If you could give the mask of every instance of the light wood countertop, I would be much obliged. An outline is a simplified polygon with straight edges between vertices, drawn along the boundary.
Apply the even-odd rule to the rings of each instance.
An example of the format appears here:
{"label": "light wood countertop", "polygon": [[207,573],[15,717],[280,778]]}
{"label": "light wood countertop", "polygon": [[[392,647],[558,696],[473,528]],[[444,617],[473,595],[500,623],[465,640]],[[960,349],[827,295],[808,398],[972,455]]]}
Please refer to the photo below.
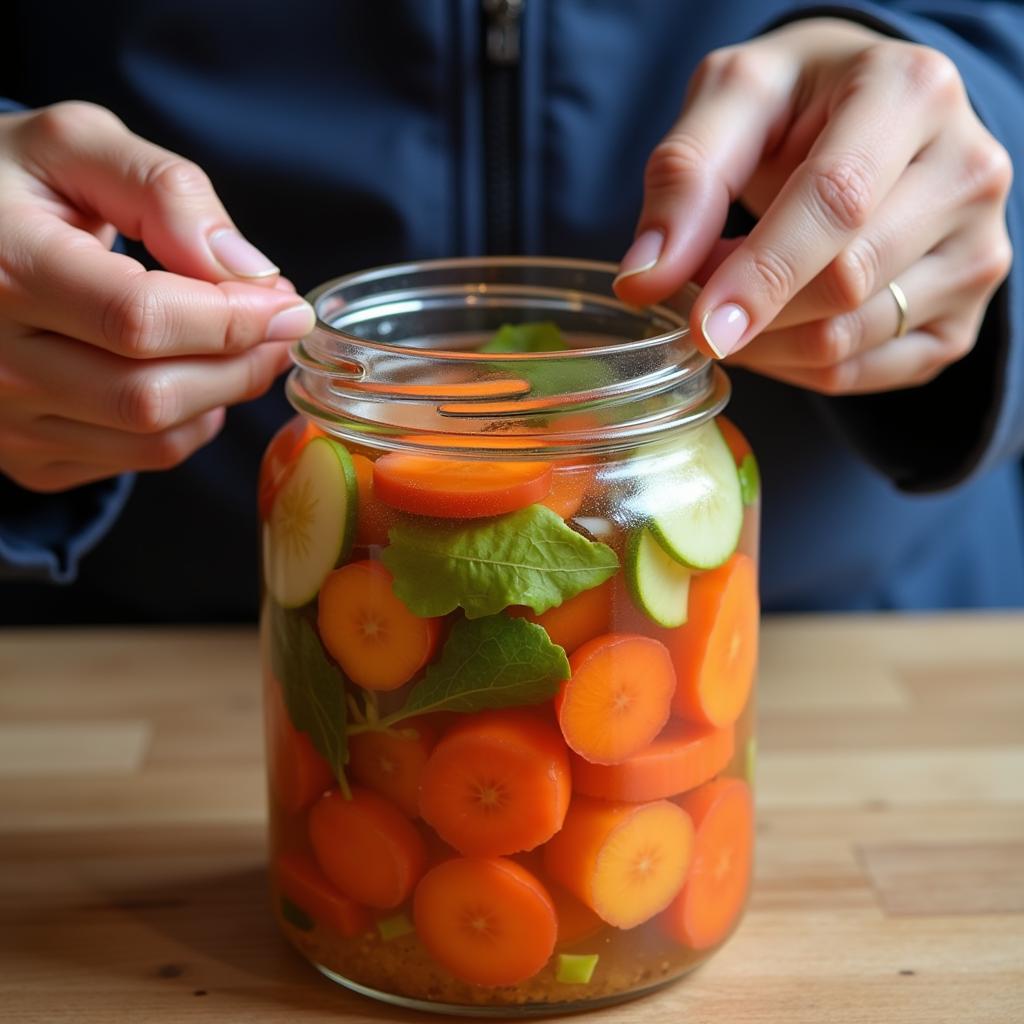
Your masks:
{"label": "light wood countertop", "polygon": [[[1024,1021],[1024,615],[783,618],[766,621],[760,701],[758,869],[751,910],[734,940],[703,969],[660,994],[591,1014],[589,1020],[633,1024],[1019,1024]],[[279,939],[269,913],[264,878],[264,802],[256,641],[252,630],[76,630],[0,631],[0,1022],[60,1024],[197,1022],[430,1021],[352,995],[322,979]]]}

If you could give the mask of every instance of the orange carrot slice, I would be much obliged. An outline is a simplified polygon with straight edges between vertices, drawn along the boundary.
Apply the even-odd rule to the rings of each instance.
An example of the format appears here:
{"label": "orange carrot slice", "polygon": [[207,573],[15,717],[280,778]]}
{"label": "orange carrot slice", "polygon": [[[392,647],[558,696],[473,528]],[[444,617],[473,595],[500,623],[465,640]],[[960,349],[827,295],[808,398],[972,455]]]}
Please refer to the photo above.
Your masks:
{"label": "orange carrot slice", "polygon": [[753,804],[749,786],[741,779],[730,778],[713,781],[680,799],[680,806],[691,816],[696,830],[693,859],[685,885],[658,921],[665,934],[691,949],[708,949],[722,941],[740,917],[749,887],[753,858],[754,824]]}
{"label": "orange carrot slice", "polygon": [[620,763],[611,765],[593,764],[575,755],[571,759],[574,792],[609,800],[644,802],[670,797],[694,788],[711,779],[726,767],[734,753],[734,730],[731,725],[722,729],[680,722],[671,722],[648,746]]}
{"label": "orange carrot slice", "polygon": [[307,443],[315,437],[324,435],[322,430],[301,417],[294,417],[275,435],[262,458],[258,481],[258,508],[261,521],[269,519],[274,500],[289,471]]}
{"label": "orange carrot slice", "polygon": [[757,662],[759,611],[756,566],[749,556],[738,552],[720,568],[694,576],[690,583],[688,623],[671,632],[667,641],[679,682],[672,707],[676,714],[691,721],[722,727],[733,723],[743,711],[752,688]]}
{"label": "orange carrot slice", "polygon": [[367,732],[351,736],[349,743],[349,769],[354,779],[393,802],[409,817],[418,817],[420,776],[436,741],[436,730],[425,721],[420,719],[408,719],[393,732]]}
{"label": "orange carrot slice", "polygon": [[723,416],[719,416],[715,421],[721,432],[733,456],[738,467],[746,456],[752,453],[752,448],[746,437],[732,421]]}
{"label": "orange carrot slice", "polygon": [[504,858],[457,858],[435,866],[422,878],[414,896],[413,917],[418,935],[431,956],[455,977],[474,985],[493,986],[518,984],[538,973],[548,961],[554,949],[557,933],[557,921],[553,901],[541,883],[522,866]]}
{"label": "orange carrot slice", "polygon": [[554,904],[558,921],[557,945],[562,946],[572,945],[591,937],[604,927],[604,923],[597,914],[561,885],[552,884],[547,887]]}
{"label": "orange carrot slice", "polygon": [[374,492],[378,498],[394,508],[416,514],[461,519],[491,516],[507,513],[542,500],[548,495],[551,485],[551,466],[542,461],[494,461],[392,452],[380,457],[374,464]]}
{"label": "orange carrot slice", "polygon": [[318,625],[324,645],[352,681],[369,690],[383,691],[396,689],[411,679],[433,656],[439,641],[442,618],[421,618],[413,615],[393,592],[391,573],[380,562],[365,560],[351,563],[330,573],[322,585],[319,597]]}
{"label": "orange carrot slice", "polygon": [[420,813],[445,841],[466,855],[496,856],[529,850],[547,841],[561,826],[568,807],[571,787],[568,752],[556,728],[528,709],[482,712],[453,727],[436,745],[420,777]]}
{"label": "orange carrot slice", "polygon": [[330,765],[316,750],[309,736],[294,727],[288,715],[280,683],[268,673],[265,678],[264,699],[269,788],[272,798],[285,813],[296,814],[310,805],[332,785],[334,780]]}
{"label": "orange carrot slice", "polygon": [[372,927],[372,916],[367,909],[332,886],[311,856],[304,853],[289,853],[278,856],[274,862],[273,872],[280,893],[306,913],[316,922],[346,938],[350,938],[367,931]]}
{"label": "orange carrot slice", "polygon": [[544,860],[548,875],[573,893],[607,923],[619,928],[632,928],[665,909],[682,887],[690,861],[694,831],[689,816],[676,804],[663,800],[645,804],[615,803],[575,796],[562,829],[544,848]]}
{"label": "orange carrot slice", "polygon": [[509,615],[525,618],[544,627],[551,641],[571,653],[588,640],[608,631],[612,612],[612,579],[598,586],[584,591],[539,615],[523,605],[508,608]]}
{"label": "orange carrot slice", "polygon": [[374,908],[393,908],[406,900],[426,866],[426,852],[423,840],[416,828],[393,804],[368,789],[352,785],[352,798],[347,800],[337,789],[326,794],[310,809],[308,826],[309,836],[317,863],[328,880],[341,892],[360,903]]}
{"label": "orange carrot slice", "polygon": [[384,546],[388,544],[387,509],[383,504],[375,498],[373,487],[373,462],[361,454],[353,453],[351,457],[357,480],[358,494],[358,515],[354,543],[358,546]]}
{"label": "orange carrot slice", "polygon": [[580,756],[593,763],[612,764],[624,760],[648,745],[661,730],[668,718],[676,679],[669,653],[662,643],[644,636],[612,633],[592,639],[574,651],[570,659],[571,676],[562,686],[555,704],[561,728],[567,743]]}

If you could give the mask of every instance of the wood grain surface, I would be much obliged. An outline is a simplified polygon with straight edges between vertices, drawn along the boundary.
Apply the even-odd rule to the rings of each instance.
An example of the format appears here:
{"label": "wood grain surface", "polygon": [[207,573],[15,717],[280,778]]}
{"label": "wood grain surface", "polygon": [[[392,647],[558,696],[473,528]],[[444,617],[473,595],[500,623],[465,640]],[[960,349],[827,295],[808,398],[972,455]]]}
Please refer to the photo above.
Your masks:
{"label": "wood grain surface", "polygon": [[[765,623],[760,715],[758,869],[751,909],[739,934],[710,964],[663,993],[590,1015],[590,1020],[631,1024],[1022,1024],[1024,1020],[1024,616],[785,618]],[[264,802],[255,636],[250,630],[90,631],[0,631],[0,1022],[64,1024],[199,1022],[430,1021],[353,996],[320,978],[275,933],[264,888]]]}

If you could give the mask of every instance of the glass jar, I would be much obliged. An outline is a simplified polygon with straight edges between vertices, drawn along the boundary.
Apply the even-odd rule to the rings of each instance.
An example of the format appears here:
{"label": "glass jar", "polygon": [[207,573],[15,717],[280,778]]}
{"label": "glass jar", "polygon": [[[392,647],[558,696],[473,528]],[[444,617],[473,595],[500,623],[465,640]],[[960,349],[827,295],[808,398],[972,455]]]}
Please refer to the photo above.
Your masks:
{"label": "glass jar", "polygon": [[696,967],[727,939],[744,911],[752,864],[753,685],[757,658],[758,479],[755,459],[737,429],[718,416],[728,398],[727,378],[689,343],[684,311],[628,308],[611,293],[614,266],[580,261],[505,258],[435,262],[370,270],[330,282],[311,294],[320,322],[296,350],[287,394],[300,415],[277,433],[263,461],[260,484],[264,593],[262,622],[274,905],[286,938],[325,975],[361,993],[403,1006],[449,1013],[506,1016],[597,1007],[658,988]]}

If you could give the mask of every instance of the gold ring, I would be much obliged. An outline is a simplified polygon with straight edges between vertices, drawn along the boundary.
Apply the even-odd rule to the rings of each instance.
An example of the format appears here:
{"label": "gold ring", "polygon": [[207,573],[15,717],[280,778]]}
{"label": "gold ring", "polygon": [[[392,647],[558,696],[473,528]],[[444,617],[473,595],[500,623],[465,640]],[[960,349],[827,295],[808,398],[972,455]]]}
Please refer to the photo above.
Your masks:
{"label": "gold ring", "polygon": [[894,280],[889,282],[888,288],[894,299],[898,309],[898,320],[895,338],[901,338],[907,334],[909,327],[908,321],[909,313],[909,309],[907,299],[903,290],[897,282]]}

